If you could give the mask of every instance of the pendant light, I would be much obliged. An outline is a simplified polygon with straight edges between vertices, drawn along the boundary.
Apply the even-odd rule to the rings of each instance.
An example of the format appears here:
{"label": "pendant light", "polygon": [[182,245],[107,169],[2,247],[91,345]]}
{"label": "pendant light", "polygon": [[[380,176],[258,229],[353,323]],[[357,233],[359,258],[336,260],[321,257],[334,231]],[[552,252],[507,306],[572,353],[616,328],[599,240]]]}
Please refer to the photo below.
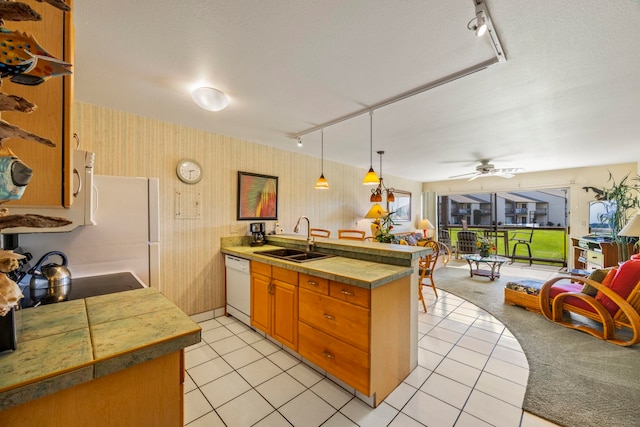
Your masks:
{"label": "pendant light", "polygon": [[323,145],[324,147],[323,140],[323,127],[321,130],[321,175],[317,181],[314,188],[317,189],[329,189],[329,185],[327,181],[324,176],[323,169]]}
{"label": "pendant light", "polygon": [[370,117],[370,168],[363,180],[363,185],[375,185],[380,183],[379,179],[374,170],[372,166],[372,152],[373,154],[372,146],[373,114],[373,110],[369,111]]}
{"label": "pendant light", "polygon": [[394,188],[389,188],[384,185],[382,173],[382,155],[386,152],[382,151],[377,151],[380,157],[380,170],[379,182],[377,188],[371,190],[370,202],[375,203],[382,202],[382,194],[386,193],[387,198],[387,202],[395,202]]}

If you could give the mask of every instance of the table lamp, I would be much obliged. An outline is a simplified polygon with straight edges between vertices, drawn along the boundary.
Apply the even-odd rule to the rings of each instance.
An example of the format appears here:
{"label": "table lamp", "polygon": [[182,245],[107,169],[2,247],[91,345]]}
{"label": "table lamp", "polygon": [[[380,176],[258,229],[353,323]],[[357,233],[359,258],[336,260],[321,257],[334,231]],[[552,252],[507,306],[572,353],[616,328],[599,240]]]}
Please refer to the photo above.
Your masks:
{"label": "table lamp", "polygon": [[433,224],[427,219],[422,219],[420,223],[418,228],[423,230],[423,234],[425,239],[429,237],[428,236],[427,230],[434,230],[435,228]]}
{"label": "table lamp", "polygon": [[[622,229],[618,234],[618,236],[631,237],[640,237],[640,214],[636,214]],[[639,245],[637,241],[634,245],[634,248]]]}
{"label": "table lamp", "polygon": [[386,212],[382,206],[380,204],[376,203],[371,208],[364,217],[364,218],[373,219],[378,219],[382,217],[386,214]]}

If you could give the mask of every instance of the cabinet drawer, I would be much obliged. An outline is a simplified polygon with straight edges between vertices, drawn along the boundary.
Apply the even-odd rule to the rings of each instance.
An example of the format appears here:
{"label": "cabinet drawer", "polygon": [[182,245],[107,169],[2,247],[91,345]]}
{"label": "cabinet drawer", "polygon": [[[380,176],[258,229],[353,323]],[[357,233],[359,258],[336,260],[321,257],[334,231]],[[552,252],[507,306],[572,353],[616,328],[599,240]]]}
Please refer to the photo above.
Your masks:
{"label": "cabinet drawer", "polygon": [[311,290],[317,292],[327,295],[329,294],[329,280],[327,279],[317,277],[302,273],[299,273],[299,288],[304,289]]}
{"label": "cabinet drawer", "polygon": [[587,263],[592,265],[596,267],[596,268],[600,268],[604,266],[604,255],[601,253],[593,251],[587,251]]}
{"label": "cabinet drawer", "polygon": [[337,300],[333,298],[303,289],[299,289],[299,319],[311,326],[345,341],[365,351],[369,351],[369,311],[363,308]]}
{"label": "cabinet drawer", "polygon": [[261,274],[268,277],[271,277],[271,267],[270,265],[254,261],[251,261],[251,272],[254,273]]}
{"label": "cabinet drawer", "polygon": [[299,323],[299,353],[305,358],[335,376],[364,394],[369,396],[369,377],[370,365],[368,353],[358,349],[336,338],[315,329],[304,323]]}
{"label": "cabinet drawer", "polygon": [[280,267],[272,266],[272,278],[278,280],[297,286],[298,282],[298,274],[296,271],[290,270]]}
{"label": "cabinet drawer", "polygon": [[352,285],[331,281],[329,288],[329,295],[334,298],[361,306],[366,308],[370,308],[370,290]]}

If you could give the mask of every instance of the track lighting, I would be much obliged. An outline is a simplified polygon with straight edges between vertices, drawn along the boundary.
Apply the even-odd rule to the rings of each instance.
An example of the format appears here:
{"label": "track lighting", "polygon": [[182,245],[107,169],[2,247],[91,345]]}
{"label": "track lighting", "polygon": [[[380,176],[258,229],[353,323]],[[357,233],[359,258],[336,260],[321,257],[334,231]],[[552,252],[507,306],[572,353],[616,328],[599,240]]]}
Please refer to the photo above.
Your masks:
{"label": "track lighting", "polygon": [[494,26],[485,0],[473,0],[475,8],[475,16],[468,22],[467,27],[470,30],[474,31],[477,37],[481,37],[487,33],[489,40],[499,62],[505,61],[506,57],[499,40]]}
{"label": "track lighting", "polygon": [[486,15],[482,9],[478,11],[478,6],[476,6],[476,36],[479,37],[483,36],[486,33],[487,29]]}
{"label": "track lighting", "polygon": [[303,145],[301,138],[297,138],[297,145],[300,149]]}

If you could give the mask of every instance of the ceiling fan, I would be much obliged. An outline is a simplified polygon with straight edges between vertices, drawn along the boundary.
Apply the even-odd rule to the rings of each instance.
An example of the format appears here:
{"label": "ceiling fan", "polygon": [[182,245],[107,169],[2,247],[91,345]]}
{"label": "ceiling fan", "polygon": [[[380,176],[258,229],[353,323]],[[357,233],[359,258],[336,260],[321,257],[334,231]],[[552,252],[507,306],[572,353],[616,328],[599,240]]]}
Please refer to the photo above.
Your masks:
{"label": "ceiling fan", "polygon": [[490,159],[482,159],[480,164],[476,166],[476,171],[474,172],[458,175],[448,177],[451,179],[456,178],[470,177],[469,180],[470,181],[480,177],[494,176],[506,178],[510,178],[514,177],[516,173],[524,171],[524,168],[495,168],[494,165],[489,163]]}

